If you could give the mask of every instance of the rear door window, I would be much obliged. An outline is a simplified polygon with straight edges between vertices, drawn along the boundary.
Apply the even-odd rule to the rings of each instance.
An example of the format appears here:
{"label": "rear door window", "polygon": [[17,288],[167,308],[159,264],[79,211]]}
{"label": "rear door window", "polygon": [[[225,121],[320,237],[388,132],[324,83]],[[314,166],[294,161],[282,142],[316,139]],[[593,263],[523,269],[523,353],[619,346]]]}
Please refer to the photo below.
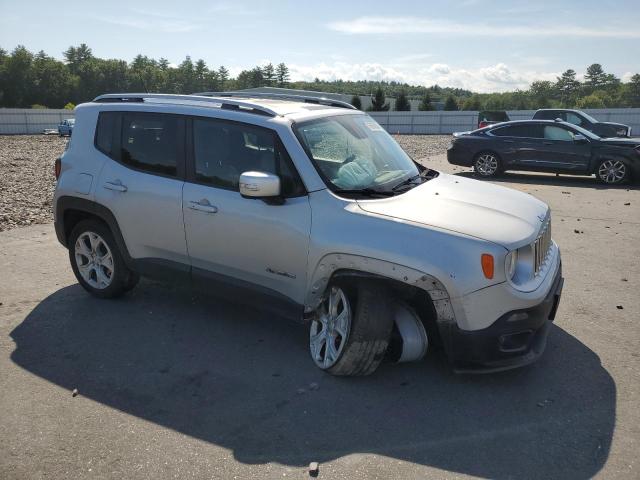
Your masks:
{"label": "rear door window", "polygon": [[514,125],[502,127],[497,128],[491,131],[492,134],[497,136],[504,137],[531,138],[542,138],[540,127],[536,125],[523,124],[525,125]]}

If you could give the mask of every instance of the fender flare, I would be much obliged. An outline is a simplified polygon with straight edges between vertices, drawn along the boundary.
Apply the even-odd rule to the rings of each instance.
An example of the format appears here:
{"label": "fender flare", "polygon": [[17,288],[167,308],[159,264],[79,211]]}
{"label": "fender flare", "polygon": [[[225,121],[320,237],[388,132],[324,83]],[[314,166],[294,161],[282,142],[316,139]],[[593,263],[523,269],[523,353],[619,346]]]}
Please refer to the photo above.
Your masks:
{"label": "fender flare", "polygon": [[456,324],[455,316],[448,291],[436,277],[412,268],[382,260],[350,254],[331,253],[324,256],[318,263],[310,278],[305,299],[305,313],[309,313],[317,308],[331,279],[338,275],[375,277],[394,280],[420,289],[427,292],[431,299],[435,308],[437,316],[437,321],[440,327]]}
{"label": "fender flare", "polygon": [[70,247],[67,245],[67,234],[65,222],[65,215],[69,210],[84,212],[103,221],[108,226],[112,233],[119,249],[128,268],[132,268],[134,263],[130,255],[117,221],[112,212],[106,207],[93,201],[81,198],[69,196],[62,196],[56,200],[56,212],[55,230],[58,241],[66,248]]}

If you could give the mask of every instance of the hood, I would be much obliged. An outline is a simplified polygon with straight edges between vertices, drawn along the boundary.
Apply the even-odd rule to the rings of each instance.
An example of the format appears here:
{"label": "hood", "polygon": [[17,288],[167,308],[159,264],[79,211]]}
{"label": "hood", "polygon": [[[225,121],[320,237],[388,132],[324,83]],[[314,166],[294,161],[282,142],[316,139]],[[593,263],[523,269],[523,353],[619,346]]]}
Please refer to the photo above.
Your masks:
{"label": "hood", "polygon": [[605,145],[612,145],[626,147],[633,148],[640,145],[640,138],[622,138],[613,137],[609,138],[603,138],[599,140]]}
{"label": "hood", "polygon": [[627,129],[629,128],[628,125],[623,124],[619,123],[611,122],[599,122],[601,121],[597,122],[597,125],[603,125],[610,126],[618,128],[623,128]]}
{"label": "hood", "polygon": [[549,212],[548,206],[543,202],[528,194],[482,181],[440,173],[439,176],[401,195],[379,200],[358,200],[358,205],[365,211],[405,221],[443,229],[475,237],[501,245],[508,249],[516,248],[533,241],[537,236],[542,224]]}

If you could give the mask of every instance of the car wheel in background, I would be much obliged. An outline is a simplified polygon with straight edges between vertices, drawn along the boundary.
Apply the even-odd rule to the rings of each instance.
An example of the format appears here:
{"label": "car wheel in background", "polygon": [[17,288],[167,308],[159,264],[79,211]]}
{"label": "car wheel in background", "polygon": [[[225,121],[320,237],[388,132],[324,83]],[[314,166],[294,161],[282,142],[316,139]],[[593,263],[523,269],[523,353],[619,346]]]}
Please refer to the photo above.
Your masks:
{"label": "car wheel in background", "polygon": [[373,373],[384,358],[393,325],[392,304],[387,291],[374,282],[361,281],[356,284],[344,281],[338,281],[329,285],[326,297],[316,311],[310,326],[310,353],[317,366],[331,374],[341,376],[367,375]]}
{"label": "car wheel in background", "polygon": [[600,162],[596,170],[596,175],[599,181],[606,184],[612,185],[625,183],[630,178],[630,169],[622,160],[616,159],[605,159]]}
{"label": "car wheel in background", "polygon": [[484,177],[490,177],[495,176],[502,172],[500,159],[494,152],[482,152],[476,156],[474,163],[474,172],[478,175]]}

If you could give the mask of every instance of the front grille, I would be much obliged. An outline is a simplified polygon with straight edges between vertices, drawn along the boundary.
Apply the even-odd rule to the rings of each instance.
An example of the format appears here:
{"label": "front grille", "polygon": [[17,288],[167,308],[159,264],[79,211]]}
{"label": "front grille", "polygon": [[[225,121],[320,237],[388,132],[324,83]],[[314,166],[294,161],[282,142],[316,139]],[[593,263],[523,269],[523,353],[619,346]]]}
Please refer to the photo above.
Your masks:
{"label": "front grille", "polygon": [[552,244],[551,233],[551,220],[550,217],[542,228],[540,234],[533,244],[534,262],[534,271],[535,275],[538,275],[546,260]]}

